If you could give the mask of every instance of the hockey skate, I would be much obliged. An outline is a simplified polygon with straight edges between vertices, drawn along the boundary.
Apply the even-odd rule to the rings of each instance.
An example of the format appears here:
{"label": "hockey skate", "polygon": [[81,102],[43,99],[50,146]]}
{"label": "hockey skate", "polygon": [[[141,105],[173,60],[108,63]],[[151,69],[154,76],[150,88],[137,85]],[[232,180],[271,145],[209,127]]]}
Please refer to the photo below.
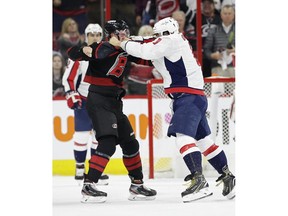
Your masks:
{"label": "hockey skate", "polygon": [[83,181],[84,177],[85,169],[85,165],[83,164],[76,164],[75,179],[76,180],[77,180],[79,184]]}
{"label": "hockey skate", "polygon": [[222,195],[228,198],[229,199],[233,199],[235,196],[235,184],[236,180],[235,176],[231,173],[227,167],[224,167],[223,170],[224,173],[215,181],[219,183],[215,186],[221,185],[219,184],[223,183],[223,188]]}
{"label": "hockey skate", "polygon": [[197,172],[193,175],[191,174],[185,177],[184,181],[186,181],[188,186],[186,190],[181,193],[182,199],[184,203],[185,203],[201,199],[212,195],[213,194],[211,190],[210,192],[209,185],[203,175],[204,174],[198,173]]}
{"label": "hockey skate", "polygon": [[129,200],[134,201],[150,200],[154,200],[156,198],[156,194],[157,194],[156,190],[154,190],[144,186],[142,180],[132,180],[131,185],[129,189],[130,195],[128,198]]}
{"label": "hockey skate", "polygon": [[87,178],[84,180],[83,187],[81,193],[83,196],[81,202],[84,203],[101,203],[106,201],[107,199],[107,193],[101,191],[96,188],[96,184],[88,179]]}

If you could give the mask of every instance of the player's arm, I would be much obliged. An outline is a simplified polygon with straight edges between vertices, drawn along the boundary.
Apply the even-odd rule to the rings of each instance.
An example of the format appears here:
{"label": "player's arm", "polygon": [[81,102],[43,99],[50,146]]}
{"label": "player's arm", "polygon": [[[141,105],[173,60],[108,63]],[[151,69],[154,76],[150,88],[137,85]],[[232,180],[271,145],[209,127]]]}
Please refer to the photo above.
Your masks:
{"label": "player's arm", "polygon": [[96,60],[100,59],[104,59],[108,57],[114,53],[115,53],[119,52],[115,49],[116,48],[109,43],[107,42],[102,42],[100,43],[93,43],[91,46],[92,50],[91,51],[91,58]]}
{"label": "player's arm", "polygon": [[[154,41],[156,38],[153,36],[130,36],[129,40],[130,38],[133,41],[138,42],[142,44],[144,43],[148,43]],[[149,66],[153,66],[152,62],[150,61],[152,60],[147,60],[130,55],[129,54],[128,59],[131,61],[137,64],[139,64]]]}
{"label": "player's arm", "polygon": [[64,73],[62,79],[62,83],[64,87],[65,91],[65,92],[70,91],[76,91],[76,83],[79,76],[79,72],[80,62],[78,61],[74,61],[69,58],[68,57],[67,65]]}
{"label": "player's arm", "polygon": [[62,83],[64,87],[65,91],[65,94],[67,102],[67,106],[72,109],[81,109],[82,105],[82,101],[80,96],[78,92],[77,93],[77,88],[76,86],[79,75],[80,62],[78,61],[74,61],[70,59],[68,59],[68,63],[62,79]]}
{"label": "player's arm", "polygon": [[68,57],[74,61],[79,61],[86,60],[86,61],[90,60],[90,58],[87,54],[87,52],[84,53],[83,50],[87,49],[87,47],[90,47],[85,43],[83,43],[80,47],[76,45],[77,46],[73,46],[68,49],[67,52]]}
{"label": "player's arm", "polygon": [[[112,37],[109,42],[113,45],[115,46],[119,46],[129,54],[142,59],[151,60],[160,58],[170,53],[171,51],[171,42],[169,38],[167,38],[161,37],[156,39],[151,42],[145,43],[140,43],[135,41],[129,40],[125,40],[121,42],[117,39],[114,37]],[[170,47],[169,49],[169,45],[170,43]]]}

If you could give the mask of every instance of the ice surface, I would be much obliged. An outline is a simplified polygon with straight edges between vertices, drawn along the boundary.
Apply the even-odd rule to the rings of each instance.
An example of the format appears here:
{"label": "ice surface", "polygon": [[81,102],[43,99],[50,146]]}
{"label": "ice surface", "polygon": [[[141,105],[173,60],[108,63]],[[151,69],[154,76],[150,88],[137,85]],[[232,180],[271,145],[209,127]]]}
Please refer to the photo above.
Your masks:
{"label": "ice surface", "polygon": [[53,176],[53,216],[171,216],[180,215],[211,216],[235,216],[235,200],[228,200],[221,195],[223,185],[216,187],[214,178],[206,178],[214,192],[213,195],[204,199],[188,203],[183,203],[180,194],[185,188],[183,179],[177,178],[144,179],[145,185],[154,189],[157,190],[157,196],[155,200],[151,201],[129,201],[128,198],[129,194],[128,189],[130,185],[130,181],[127,176],[110,175],[109,185],[105,186],[98,186],[99,189],[108,193],[107,201],[103,203],[84,204],[80,202],[82,196],[81,191],[82,186],[79,186],[72,176]]}

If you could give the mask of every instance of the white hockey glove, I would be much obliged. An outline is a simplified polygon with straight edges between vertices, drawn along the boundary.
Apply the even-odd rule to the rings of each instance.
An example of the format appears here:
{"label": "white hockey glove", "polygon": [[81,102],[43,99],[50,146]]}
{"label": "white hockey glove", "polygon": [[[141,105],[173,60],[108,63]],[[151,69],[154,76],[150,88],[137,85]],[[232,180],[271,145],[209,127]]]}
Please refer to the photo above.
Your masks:
{"label": "white hockey glove", "polygon": [[66,98],[68,107],[72,109],[81,109],[82,107],[82,101],[80,96],[78,92],[74,91],[69,91],[67,92],[66,93]]}

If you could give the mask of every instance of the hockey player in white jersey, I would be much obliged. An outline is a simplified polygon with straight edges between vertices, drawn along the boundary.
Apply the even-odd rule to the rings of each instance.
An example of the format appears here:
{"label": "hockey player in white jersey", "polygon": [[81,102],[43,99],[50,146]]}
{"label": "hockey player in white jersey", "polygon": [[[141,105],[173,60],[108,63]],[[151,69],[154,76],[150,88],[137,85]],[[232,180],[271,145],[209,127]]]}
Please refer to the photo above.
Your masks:
{"label": "hockey player in white jersey", "polygon": [[[92,129],[92,123],[88,115],[86,108],[86,98],[88,94],[89,83],[83,81],[88,67],[88,61],[74,61],[68,58],[68,64],[62,79],[66,94],[67,104],[69,108],[74,109],[74,120],[75,132],[73,136],[74,146],[73,145],[74,152],[74,156],[76,163],[75,180],[82,182],[84,178],[85,166],[85,162],[88,148],[88,144],[90,137],[92,141],[90,150],[92,155],[92,151],[95,151],[98,143],[95,137],[94,131]],[[85,42],[89,45],[95,42],[100,43],[103,37],[103,30],[99,24],[89,24],[85,30]],[[109,177],[106,175],[102,175],[99,180],[98,184],[108,184]]]}
{"label": "hockey player in white jersey", "polygon": [[120,41],[114,37],[110,39],[110,43],[115,46],[119,46],[129,54],[143,59],[150,60],[163,77],[165,93],[173,100],[173,116],[168,129],[167,136],[176,136],[176,144],[181,154],[186,165],[191,173],[185,179],[188,184],[187,189],[181,193],[183,202],[189,202],[209,196],[213,194],[202,172],[202,158],[201,153],[205,156],[211,165],[216,169],[220,176],[216,181],[220,183],[224,183],[222,194],[229,199],[235,198],[235,177],[229,170],[226,156],[221,147],[216,145],[209,136],[211,133],[205,114],[207,109],[207,99],[204,93],[204,82],[201,67],[193,55],[192,48],[187,40],[178,30],[178,22],[172,18],[168,17],[157,22],[154,26],[153,30],[156,37],[154,41],[145,43],[145,39],[142,43],[127,39]]}

